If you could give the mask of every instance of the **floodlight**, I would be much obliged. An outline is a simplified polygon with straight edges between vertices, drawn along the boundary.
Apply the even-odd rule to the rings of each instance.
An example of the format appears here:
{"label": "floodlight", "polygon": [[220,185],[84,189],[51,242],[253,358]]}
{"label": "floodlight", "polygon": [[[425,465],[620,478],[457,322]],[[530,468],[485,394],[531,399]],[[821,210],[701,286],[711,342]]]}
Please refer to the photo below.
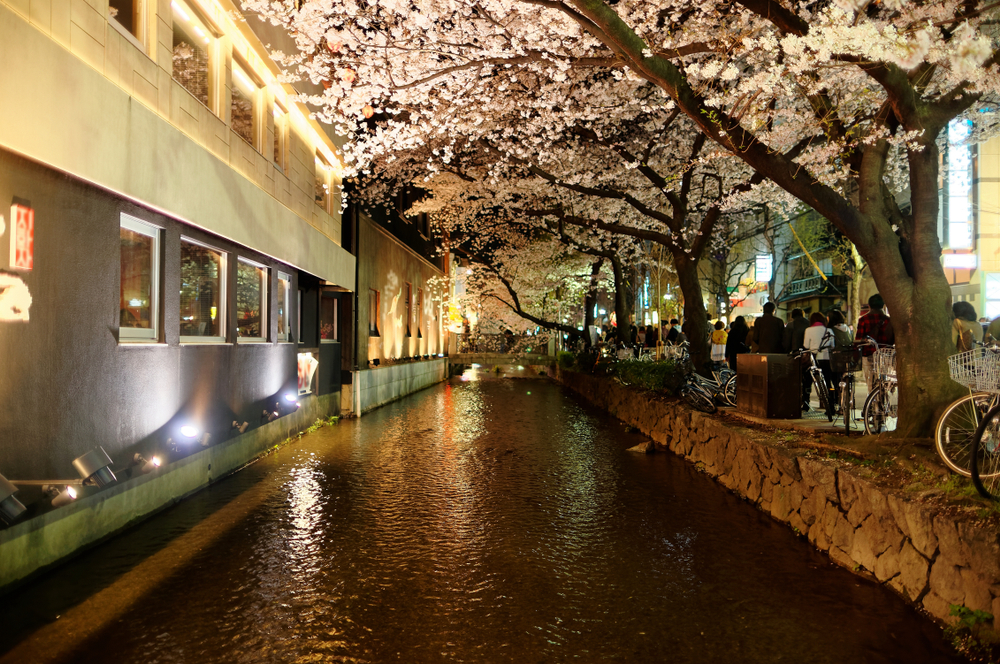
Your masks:
{"label": "floodlight", "polygon": [[133,458],[132,465],[139,467],[139,474],[146,474],[160,467],[162,463],[159,457],[155,456],[152,457],[148,460],[140,454],[136,453]]}
{"label": "floodlight", "polygon": [[85,482],[91,480],[100,488],[118,480],[110,468],[112,461],[103,448],[99,446],[98,447],[75,459],[73,465]]}
{"label": "floodlight", "polygon": [[10,524],[22,514],[26,508],[13,494],[17,492],[17,488],[4,477],[0,474],[0,521],[6,524]]}
{"label": "floodlight", "polygon": [[189,425],[183,425],[180,430],[181,434],[189,438],[195,438],[198,436],[199,432],[197,428],[193,426]]}
{"label": "floodlight", "polygon": [[66,485],[61,490],[57,487],[49,487],[49,491],[46,493],[54,493],[55,495],[51,502],[51,505],[56,508],[64,506],[74,501],[77,497],[77,492],[72,486]]}

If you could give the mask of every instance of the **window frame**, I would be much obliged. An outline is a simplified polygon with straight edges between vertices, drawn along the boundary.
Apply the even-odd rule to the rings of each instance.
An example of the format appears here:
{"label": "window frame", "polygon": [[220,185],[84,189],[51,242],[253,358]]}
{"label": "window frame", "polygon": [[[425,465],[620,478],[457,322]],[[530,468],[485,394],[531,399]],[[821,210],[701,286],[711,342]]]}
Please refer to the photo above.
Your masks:
{"label": "window frame", "polygon": [[[182,234],[180,238],[181,252],[185,243],[193,245],[219,253],[221,258],[219,273],[220,292],[218,310],[216,316],[220,321],[220,336],[205,336],[179,335],[179,343],[183,345],[214,344],[223,344],[227,343],[228,326],[226,317],[228,313],[227,303],[229,286],[228,277],[229,255],[227,251],[218,247]],[[178,259],[180,263],[181,256],[179,253]],[[177,325],[180,329],[180,318]]]}
{"label": "window frame", "polygon": [[405,303],[406,319],[404,334],[405,338],[412,338],[412,312],[413,308],[412,299],[412,293],[413,291],[411,282],[404,282],[406,305]]}
{"label": "window frame", "polygon": [[[231,60],[230,97],[230,107],[229,128],[238,136],[245,141],[259,153],[262,149],[260,112],[263,86],[252,71],[250,67],[237,57],[235,51]],[[251,140],[248,140],[233,128],[232,108],[233,102],[233,96],[237,88],[236,78],[238,70],[243,75],[252,90],[250,97],[251,105]]]}
{"label": "window frame", "polygon": [[[119,323],[118,339],[120,343],[130,344],[139,343],[160,343],[160,305],[161,297],[160,288],[162,233],[164,228],[123,212],[120,214],[119,227],[149,237],[153,240],[152,254],[150,308],[151,312],[152,330],[140,328],[122,328]],[[121,288],[121,265],[119,265],[119,291]]]}
{"label": "window frame", "polygon": [[128,41],[138,48],[144,54],[148,56],[147,47],[149,29],[148,28],[148,15],[147,11],[148,5],[147,0],[131,0],[137,6],[136,11],[137,16],[136,20],[139,34],[136,35],[131,32],[113,16],[110,13],[110,4],[109,4],[107,17],[109,25],[117,31]]}
{"label": "window frame", "polygon": [[424,300],[423,289],[419,287],[417,289],[416,316],[417,338],[422,340],[423,312]]}
{"label": "window frame", "polygon": [[184,14],[189,14],[189,22],[196,28],[203,30],[208,41],[201,46],[207,55],[206,88],[207,99],[205,103],[174,76],[173,68],[170,72],[171,79],[212,113],[219,117],[219,106],[218,77],[217,73],[219,56],[217,47],[222,34],[219,30],[194,3],[187,0],[170,0],[171,18],[170,25],[171,41],[174,29],[174,12],[178,9]]}
{"label": "window frame", "polygon": [[281,283],[286,282],[285,291],[285,304],[283,314],[278,308],[277,298],[278,292],[275,292],[276,321],[280,322],[283,318],[285,331],[284,336],[276,331],[276,342],[283,343],[291,342],[292,338],[290,327],[291,318],[290,313],[292,285],[292,275],[277,269],[278,291],[282,289]]}
{"label": "window frame", "polygon": [[315,175],[316,184],[322,186],[325,191],[325,194],[322,200],[317,200],[314,195],[314,201],[317,207],[330,214],[330,209],[332,197],[330,172],[332,168],[320,151],[316,149],[315,156],[315,166],[316,170]]}
{"label": "window frame", "polygon": [[238,299],[239,281],[237,278],[236,289],[237,289],[235,310],[236,316],[235,334],[237,343],[264,343],[268,341],[268,337],[270,321],[269,302],[269,290],[270,274],[269,267],[245,257],[237,255],[236,266],[238,272],[240,263],[262,270],[260,303],[261,307],[260,320],[261,336],[241,336],[239,332],[239,308]]}
{"label": "window frame", "polygon": [[[272,161],[282,173],[286,173],[287,159],[287,150],[288,136],[290,120],[288,112],[279,102],[274,101],[272,113],[274,130],[275,150],[276,155],[272,153]],[[275,155],[279,158],[274,159]]]}
{"label": "window frame", "polygon": [[[368,333],[369,337],[381,337],[379,325],[380,293],[378,290],[369,288],[369,305],[368,318],[369,316]],[[374,308],[373,306],[374,299]]]}

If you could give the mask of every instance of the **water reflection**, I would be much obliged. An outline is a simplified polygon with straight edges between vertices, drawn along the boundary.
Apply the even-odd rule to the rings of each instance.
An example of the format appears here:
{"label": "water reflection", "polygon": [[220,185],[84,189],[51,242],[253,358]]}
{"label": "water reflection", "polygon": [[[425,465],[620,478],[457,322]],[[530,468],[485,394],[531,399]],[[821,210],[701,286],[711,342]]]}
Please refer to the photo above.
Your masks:
{"label": "water reflection", "polygon": [[[640,440],[547,382],[499,379],[471,372],[468,381],[457,380],[307,437],[107,545],[118,558],[93,556],[66,567],[60,574],[114,577],[149,553],[149,541],[159,542],[156,556],[196,541],[181,570],[135,601],[127,621],[104,625],[92,645],[75,648],[67,662],[422,662],[452,660],[469,662],[658,661],[685,662],[876,662],[949,660],[936,628],[883,589],[833,567],[804,542],[672,456],[633,455],[623,451]],[[197,536],[217,500],[228,507],[250,504],[210,539]],[[84,592],[69,613],[92,611]],[[32,602],[30,589],[16,599],[21,608]]]}

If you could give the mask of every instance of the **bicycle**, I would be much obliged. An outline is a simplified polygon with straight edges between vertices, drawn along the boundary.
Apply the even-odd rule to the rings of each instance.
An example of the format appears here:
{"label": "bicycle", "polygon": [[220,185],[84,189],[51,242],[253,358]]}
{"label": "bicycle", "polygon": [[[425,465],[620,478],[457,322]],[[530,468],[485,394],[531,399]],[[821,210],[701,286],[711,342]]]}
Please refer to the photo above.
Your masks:
{"label": "bicycle", "polygon": [[968,388],[970,392],[950,404],[941,415],[935,427],[935,445],[937,453],[948,468],[964,477],[971,477],[972,444],[979,426],[989,411],[1000,404],[1000,392],[991,392],[989,364],[1000,350],[993,348],[980,347],[949,357],[949,369],[952,380]]}
{"label": "bicycle", "polygon": [[855,374],[861,370],[861,349],[865,346],[875,344],[874,340],[870,339],[860,342],[856,342],[849,348],[836,349],[831,350],[831,365],[833,370],[842,374],[839,386],[839,407],[845,430],[845,434],[850,435],[851,423],[854,418],[855,400]]}
{"label": "bicycle", "polygon": [[808,372],[813,385],[816,390],[820,408],[826,414],[828,421],[832,422],[834,417],[834,407],[831,397],[829,393],[832,388],[828,386],[824,376],[816,363],[813,351],[806,349],[801,350],[790,353],[795,357],[801,361],[808,357]]}
{"label": "bicycle", "polygon": [[892,345],[879,347],[875,343],[876,349],[873,358],[873,385],[862,409],[862,418],[864,422],[866,434],[871,435],[895,430],[897,422],[898,408],[898,395],[895,365],[895,349]]}
{"label": "bicycle", "polygon": [[973,484],[981,495],[995,501],[1000,499],[1000,404],[996,403],[1000,390],[1000,352],[995,348],[980,347],[949,358],[949,367],[953,379],[979,391],[970,396],[974,405],[978,407],[983,401],[976,401],[974,397],[983,393],[991,395],[991,406],[980,421],[969,447],[968,468]]}
{"label": "bicycle", "polygon": [[690,357],[687,343],[681,345],[682,354],[678,360],[685,368],[684,383],[679,390],[678,395],[695,409],[711,414],[717,411],[717,402],[727,405],[734,406],[736,401],[736,389],[735,374],[727,368],[712,369],[712,378],[705,377],[695,372],[690,362]]}

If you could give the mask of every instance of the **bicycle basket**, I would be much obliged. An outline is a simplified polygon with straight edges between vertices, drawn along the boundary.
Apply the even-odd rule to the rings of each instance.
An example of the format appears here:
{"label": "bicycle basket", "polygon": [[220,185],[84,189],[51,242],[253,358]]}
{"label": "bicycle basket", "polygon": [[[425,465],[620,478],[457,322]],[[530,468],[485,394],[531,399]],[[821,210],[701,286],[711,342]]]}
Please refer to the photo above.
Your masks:
{"label": "bicycle basket", "polygon": [[834,349],[830,351],[831,370],[837,373],[856,372],[861,370],[861,347],[853,348]]}
{"label": "bicycle basket", "polygon": [[891,347],[885,347],[883,348],[878,348],[873,355],[873,372],[877,375],[889,378],[895,378],[896,374],[895,361],[895,348]]}
{"label": "bicycle basket", "polygon": [[975,349],[954,355],[949,357],[949,369],[952,380],[973,390],[992,392],[1000,392],[1000,353],[983,347]]}

